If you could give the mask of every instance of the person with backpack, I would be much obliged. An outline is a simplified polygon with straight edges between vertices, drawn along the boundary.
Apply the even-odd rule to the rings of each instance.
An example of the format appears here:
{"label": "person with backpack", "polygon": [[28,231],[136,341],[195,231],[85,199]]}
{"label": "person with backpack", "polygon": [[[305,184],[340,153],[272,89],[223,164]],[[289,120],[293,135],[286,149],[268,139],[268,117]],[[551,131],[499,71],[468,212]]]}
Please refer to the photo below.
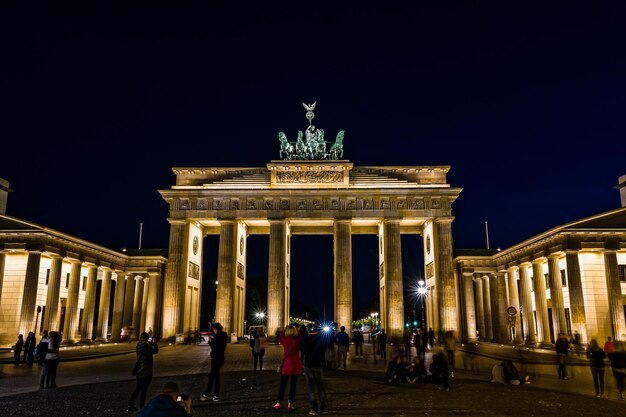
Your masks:
{"label": "person with backpack", "polygon": [[147,394],[147,390],[152,380],[153,368],[153,355],[158,353],[158,347],[157,343],[151,341],[148,332],[143,332],[137,345],[136,350],[137,359],[132,374],[137,377],[136,387],[129,400],[127,411],[137,411],[137,409],[134,405],[135,400],[140,393],[139,407],[142,408],[144,407]]}

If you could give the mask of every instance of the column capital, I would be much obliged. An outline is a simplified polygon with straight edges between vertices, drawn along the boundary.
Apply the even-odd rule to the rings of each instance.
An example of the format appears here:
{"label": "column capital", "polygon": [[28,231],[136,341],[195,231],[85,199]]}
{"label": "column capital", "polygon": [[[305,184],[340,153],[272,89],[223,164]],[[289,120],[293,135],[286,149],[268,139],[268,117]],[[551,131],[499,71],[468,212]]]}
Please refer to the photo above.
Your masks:
{"label": "column capital", "polygon": [[452,223],[452,222],[454,219],[454,217],[437,217],[433,219],[434,224],[435,223]]}
{"label": "column capital", "polygon": [[514,272],[518,270],[519,270],[519,266],[515,265],[513,266],[511,266],[506,269],[507,272]]}
{"label": "column capital", "polygon": [[559,259],[563,257],[563,252],[559,251],[560,252],[555,252],[548,255],[547,258],[550,259]]}
{"label": "column capital", "polygon": [[352,219],[351,217],[349,218],[334,218],[333,221],[335,223],[345,223],[352,224]]}
{"label": "column capital", "polygon": [[532,260],[532,264],[542,264],[546,262],[547,258],[543,256],[539,256],[541,257],[535,258]]}
{"label": "column capital", "polygon": [[474,274],[474,272],[472,271],[463,271],[462,274],[462,276],[473,276]]}
{"label": "column capital", "polygon": [[382,223],[385,224],[400,224],[401,220],[402,219],[396,218],[386,218],[386,217],[382,219]]}
{"label": "column capital", "polygon": [[220,225],[220,226],[225,225],[236,224],[237,222],[237,220],[235,219],[219,219],[218,221]]}
{"label": "column capital", "polygon": [[176,219],[168,218],[167,221],[172,225],[184,225],[187,223],[186,220]]}
{"label": "column capital", "polygon": [[523,262],[519,263],[518,267],[521,269],[521,268],[525,268],[532,267],[532,263],[528,261]]}

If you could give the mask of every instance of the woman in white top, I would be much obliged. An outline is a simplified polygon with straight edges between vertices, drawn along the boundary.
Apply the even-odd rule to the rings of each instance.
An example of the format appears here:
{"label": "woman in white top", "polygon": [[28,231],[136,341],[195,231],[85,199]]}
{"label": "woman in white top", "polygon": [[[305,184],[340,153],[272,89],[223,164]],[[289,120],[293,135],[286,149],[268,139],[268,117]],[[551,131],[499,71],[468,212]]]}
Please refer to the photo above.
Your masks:
{"label": "woman in white top", "polygon": [[48,341],[48,352],[45,358],[46,363],[44,368],[46,388],[56,388],[56,373],[60,359],[59,352],[59,348],[61,340],[61,337],[59,333],[55,331],[50,332],[50,337]]}

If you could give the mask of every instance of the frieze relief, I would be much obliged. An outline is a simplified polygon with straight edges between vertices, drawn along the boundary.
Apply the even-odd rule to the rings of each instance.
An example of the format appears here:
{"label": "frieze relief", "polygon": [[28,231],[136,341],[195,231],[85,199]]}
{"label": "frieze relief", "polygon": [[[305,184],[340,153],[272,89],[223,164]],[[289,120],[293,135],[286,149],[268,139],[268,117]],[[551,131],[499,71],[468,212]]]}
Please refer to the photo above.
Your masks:
{"label": "frieze relief", "polygon": [[219,198],[209,199],[203,198],[197,199],[181,199],[173,203],[181,210],[240,210],[244,207],[248,210],[335,210],[379,210],[434,209],[445,209],[447,201],[439,198],[435,199],[413,198],[391,198],[385,197],[379,198],[351,198],[329,197],[331,198],[293,199],[273,199],[253,198],[239,199]]}
{"label": "frieze relief", "polygon": [[331,171],[280,171],[276,173],[276,182],[279,183],[343,183],[343,172]]}

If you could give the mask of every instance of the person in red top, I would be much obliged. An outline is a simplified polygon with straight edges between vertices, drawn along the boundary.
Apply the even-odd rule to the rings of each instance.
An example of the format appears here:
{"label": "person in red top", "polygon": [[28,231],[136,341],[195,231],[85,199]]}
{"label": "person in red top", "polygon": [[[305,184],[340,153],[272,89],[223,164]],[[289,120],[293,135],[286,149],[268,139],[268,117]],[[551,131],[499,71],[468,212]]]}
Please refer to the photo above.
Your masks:
{"label": "person in red top", "polygon": [[290,383],[290,388],[288,396],[288,410],[291,411],[295,410],[294,403],[296,393],[297,377],[303,373],[303,368],[299,353],[302,339],[298,337],[298,327],[290,325],[285,328],[280,334],[279,341],[283,347],[284,353],[280,371],[281,375],[280,384],[277,397],[277,401],[273,408],[278,410],[281,406],[281,402],[284,398],[285,391],[288,379]]}
{"label": "person in red top", "polygon": [[615,352],[616,348],[616,344],[615,343],[612,339],[611,337],[607,337],[607,340],[604,345],[604,349],[603,350],[605,354],[607,354]]}

